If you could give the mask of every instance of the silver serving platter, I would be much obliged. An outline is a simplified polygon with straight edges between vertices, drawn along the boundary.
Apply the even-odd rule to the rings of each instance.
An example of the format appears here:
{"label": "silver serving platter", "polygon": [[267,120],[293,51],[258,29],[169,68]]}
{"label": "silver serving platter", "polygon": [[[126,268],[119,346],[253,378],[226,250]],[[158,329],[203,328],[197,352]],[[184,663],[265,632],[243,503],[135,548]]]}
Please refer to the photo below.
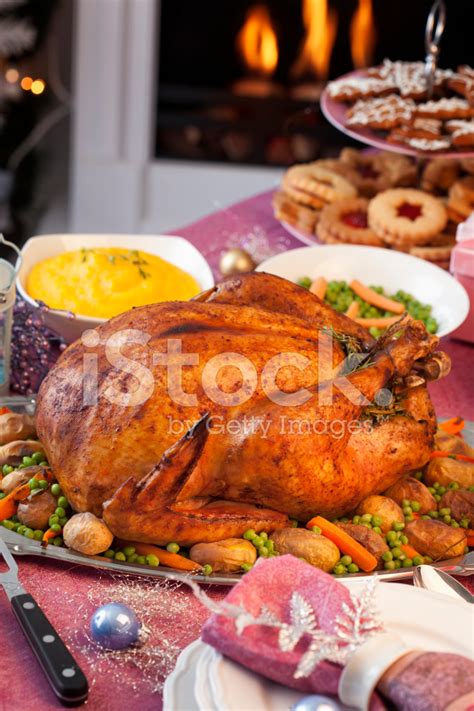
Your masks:
{"label": "silver serving platter", "polygon": [[[233,586],[242,578],[242,574],[223,574],[213,573],[209,576],[205,576],[198,573],[183,573],[163,566],[155,567],[112,560],[99,556],[87,556],[67,548],[50,545],[46,548],[42,548],[41,543],[27,538],[9,530],[0,525],[0,536],[6,543],[10,551],[15,555],[30,555],[42,558],[46,560],[57,560],[64,563],[85,566],[120,574],[132,574],[150,578],[181,580],[191,577],[198,583],[228,586]],[[340,578],[357,579],[364,579],[375,576],[381,580],[393,581],[412,578],[413,568],[392,570],[394,571],[379,570],[369,574],[365,573],[358,573],[336,576]],[[34,415],[35,405],[35,400],[33,396],[28,397],[14,396],[0,398],[0,407],[8,407],[16,412],[26,412]],[[436,568],[454,574],[462,574],[463,570],[461,566],[462,556],[431,564]],[[470,443],[474,442],[474,422],[466,422],[464,433],[465,437]]]}

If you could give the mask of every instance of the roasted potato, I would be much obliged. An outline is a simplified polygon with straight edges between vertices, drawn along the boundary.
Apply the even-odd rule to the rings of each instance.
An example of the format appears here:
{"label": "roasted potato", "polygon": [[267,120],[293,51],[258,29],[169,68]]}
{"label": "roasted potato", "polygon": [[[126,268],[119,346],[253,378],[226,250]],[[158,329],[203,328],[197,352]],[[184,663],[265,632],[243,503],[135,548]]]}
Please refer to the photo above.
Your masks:
{"label": "roasted potato", "polygon": [[16,440],[0,447],[0,466],[6,465],[15,466],[21,463],[24,456],[30,456],[36,452],[42,451],[42,445],[36,440]]}
{"label": "roasted potato", "polygon": [[381,528],[384,533],[391,529],[394,522],[399,522],[403,523],[405,521],[403,512],[399,505],[392,499],[386,496],[376,495],[368,497],[361,502],[357,509],[357,515],[370,514],[379,516],[382,520]]}
{"label": "roasted potato", "polygon": [[386,543],[383,537],[371,529],[363,525],[338,522],[337,526],[347,533],[364,547],[377,558],[379,565],[378,567],[382,567],[382,562],[381,564],[383,554],[389,551],[389,547]]}
{"label": "roasted potato", "polygon": [[33,438],[36,433],[34,419],[32,416],[25,414],[21,414],[11,412],[0,415],[0,446],[16,440],[27,439]]}
{"label": "roasted potato", "polygon": [[31,466],[20,469],[14,471],[0,479],[0,489],[5,493],[9,493],[19,485],[26,483],[38,473],[42,472],[46,479],[46,473],[50,471],[49,468],[37,466]]}
{"label": "roasted potato", "polygon": [[443,560],[455,557],[463,554],[466,546],[466,534],[463,528],[454,528],[438,520],[417,519],[407,524],[404,531],[410,543],[420,554],[429,556],[434,560]]}
{"label": "roasted potato", "polygon": [[33,529],[46,529],[48,526],[49,517],[53,514],[57,506],[57,499],[47,490],[37,494],[32,494],[25,500],[20,503],[18,507],[17,514],[19,521],[23,524]]}
{"label": "roasted potato", "polygon": [[452,459],[448,457],[438,457],[431,460],[428,465],[424,477],[426,483],[431,486],[436,482],[438,482],[445,487],[454,482],[458,483],[462,488],[468,488],[474,485],[474,465],[473,463]]}
{"label": "roasted potato", "polygon": [[401,506],[404,499],[412,501],[417,501],[420,505],[419,513],[424,514],[437,508],[437,503],[433,496],[425,485],[416,479],[410,476],[401,479],[384,492],[384,495],[392,499]]}
{"label": "roasted potato", "polygon": [[474,492],[460,489],[462,490],[451,490],[446,492],[441,498],[439,502],[439,508],[451,508],[451,516],[458,521],[464,518],[468,519],[470,528],[474,528]]}
{"label": "roasted potato", "polygon": [[63,538],[67,547],[87,555],[97,555],[107,550],[111,546],[113,539],[113,534],[104,522],[91,513],[86,512],[73,515],[67,522],[63,529]]}
{"label": "roasted potato", "polygon": [[470,447],[464,439],[456,435],[448,434],[441,430],[438,430],[435,435],[435,450],[440,451],[458,454],[463,454],[474,458],[474,448]]}
{"label": "roasted potato", "polygon": [[327,572],[332,570],[340,558],[340,552],[336,545],[331,541],[323,536],[302,528],[287,528],[278,530],[271,534],[270,538],[274,543],[276,551],[281,554],[291,554],[296,557],[303,558],[310,564]]}
{"label": "roasted potato", "polygon": [[190,548],[190,559],[202,565],[210,564],[214,572],[236,572],[241,571],[242,564],[253,565],[257,557],[257,553],[255,547],[247,540],[240,538],[233,538],[211,543],[202,543],[196,544]]}

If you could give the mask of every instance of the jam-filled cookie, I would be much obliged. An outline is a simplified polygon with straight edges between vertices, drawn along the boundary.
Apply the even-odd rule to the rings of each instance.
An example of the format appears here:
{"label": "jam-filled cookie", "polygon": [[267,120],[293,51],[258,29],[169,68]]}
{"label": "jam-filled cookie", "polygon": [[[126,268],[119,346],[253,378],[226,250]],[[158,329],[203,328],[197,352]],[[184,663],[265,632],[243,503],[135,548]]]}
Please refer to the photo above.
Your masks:
{"label": "jam-filled cookie", "polygon": [[311,208],[300,204],[290,198],[287,194],[282,191],[277,191],[273,196],[272,203],[276,219],[289,223],[298,229],[306,233],[314,234],[315,227],[319,219],[320,211]]}
{"label": "jam-filled cookie", "polygon": [[402,246],[428,244],[431,238],[444,230],[448,219],[445,207],[441,201],[429,194],[419,190],[403,188],[395,188],[379,194],[370,202],[368,210],[368,223],[375,233],[390,244],[398,248]]}
{"label": "jam-filled cookie", "polygon": [[369,228],[367,213],[369,201],[363,198],[354,198],[337,202],[323,208],[317,228],[317,235],[325,243],[342,243],[359,244],[375,246],[384,246],[383,240],[375,234],[373,230]]}

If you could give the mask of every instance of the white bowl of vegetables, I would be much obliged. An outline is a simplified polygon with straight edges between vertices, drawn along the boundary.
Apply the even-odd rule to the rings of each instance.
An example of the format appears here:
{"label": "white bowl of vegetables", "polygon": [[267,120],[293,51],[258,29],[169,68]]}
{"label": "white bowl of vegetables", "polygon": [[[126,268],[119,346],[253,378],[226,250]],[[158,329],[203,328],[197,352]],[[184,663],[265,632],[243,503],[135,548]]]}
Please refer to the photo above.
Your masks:
{"label": "white bowl of vegetables", "polygon": [[395,304],[401,304],[411,316],[424,321],[429,331],[439,336],[446,336],[461,325],[469,313],[469,298],[463,286],[446,271],[428,262],[401,252],[365,246],[331,245],[298,248],[276,255],[258,265],[257,270],[277,275],[310,288],[334,307],[366,325],[373,335],[377,336],[397,318],[403,310]]}

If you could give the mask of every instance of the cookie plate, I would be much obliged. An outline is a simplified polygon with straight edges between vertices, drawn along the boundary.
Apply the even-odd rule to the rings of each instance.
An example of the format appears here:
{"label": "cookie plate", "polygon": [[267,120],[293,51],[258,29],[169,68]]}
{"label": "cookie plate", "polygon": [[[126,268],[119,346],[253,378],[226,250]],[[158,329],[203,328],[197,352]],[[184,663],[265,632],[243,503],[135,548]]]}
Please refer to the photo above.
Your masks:
{"label": "cookie plate", "polygon": [[[423,152],[407,146],[390,143],[378,132],[370,129],[351,129],[346,126],[346,117],[348,105],[344,103],[334,101],[325,89],[321,95],[320,104],[322,112],[328,121],[338,129],[347,135],[361,142],[382,150],[423,158],[454,158],[458,159],[474,157],[474,151],[469,151]],[[355,70],[340,77],[337,79],[346,79],[366,76],[366,72],[362,70]]]}

